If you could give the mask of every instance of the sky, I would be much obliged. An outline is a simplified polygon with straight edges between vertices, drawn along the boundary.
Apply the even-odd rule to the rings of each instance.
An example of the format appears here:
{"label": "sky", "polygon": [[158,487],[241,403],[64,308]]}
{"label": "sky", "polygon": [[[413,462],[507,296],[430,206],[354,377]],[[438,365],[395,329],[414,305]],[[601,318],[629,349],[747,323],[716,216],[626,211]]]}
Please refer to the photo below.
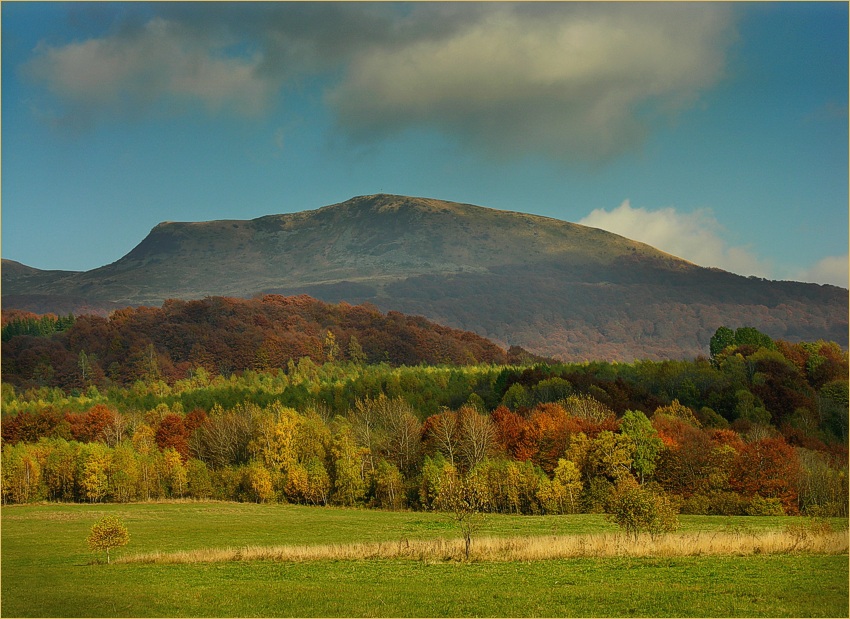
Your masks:
{"label": "sky", "polygon": [[473,3],[2,2],[2,256],[41,269],[88,270],[114,262],[130,251],[160,222],[242,219],[313,209],[361,195],[387,193],[426,197],[531,213],[606,229],[695,262],[745,275],[848,286],[848,3],[753,3]]}

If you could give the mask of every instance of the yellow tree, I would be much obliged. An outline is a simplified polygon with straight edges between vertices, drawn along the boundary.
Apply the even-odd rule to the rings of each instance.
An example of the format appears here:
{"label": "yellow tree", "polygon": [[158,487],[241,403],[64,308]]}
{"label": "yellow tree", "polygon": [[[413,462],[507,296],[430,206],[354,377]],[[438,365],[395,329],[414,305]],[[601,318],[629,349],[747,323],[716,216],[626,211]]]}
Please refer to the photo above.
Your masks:
{"label": "yellow tree", "polygon": [[25,503],[36,497],[37,491],[42,475],[42,469],[37,460],[29,450],[27,445],[3,445],[2,470],[2,494],[4,502]]}
{"label": "yellow tree", "polygon": [[274,487],[272,481],[272,477],[268,470],[259,462],[254,462],[247,470],[248,481],[253,494],[256,498],[257,502],[264,503],[274,499]]}
{"label": "yellow tree", "polygon": [[158,475],[156,469],[156,461],[155,454],[156,450],[155,433],[149,424],[142,423],[137,426],[132,437],[132,443],[135,450],[139,455],[138,460],[138,469],[139,498],[148,499],[158,491],[154,488],[158,485]]}
{"label": "yellow tree", "polygon": [[105,498],[108,492],[109,486],[108,472],[111,465],[111,452],[106,446],[100,443],[84,444],[80,451],[78,465],[78,484],[81,490],[82,498],[91,502],[96,502]]}
{"label": "yellow tree", "polygon": [[555,470],[553,479],[547,483],[542,483],[538,491],[538,498],[547,512],[559,514],[576,513],[579,509],[579,501],[583,485],[581,481],[581,473],[574,462],[561,458]]}
{"label": "yellow tree", "polygon": [[333,496],[334,502],[344,505],[354,505],[362,500],[365,492],[365,485],[364,478],[367,450],[358,446],[351,426],[345,420],[340,420],[334,432],[331,454],[333,465]]}
{"label": "yellow tree", "polygon": [[106,551],[108,565],[110,562],[110,549],[126,545],[129,541],[130,535],[128,531],[119,517],[112,515],[103,518],[93,526],[87,539],[87,543],[92,550],[99,551]]}
{"label": "yellow tree", "polygon": [[274,401],[267,409],[266,414],[259,419],[250,448],[255,457],[260,460],[268,470],[285,473],[295,464],[297,451],[296,433],[300,422],[300,415],[293,409],[283,406]]}
{"label": "yellow tree", "polygon": [[187,484],[187,472],[186,468],[183,464],[180,454],[174,448],[168,447],[163,453],[162,465],[163,469],[163,477],[172,497],[182,497],[185,492]]}
{"label": "yellow tree", "polygon": [[326,505],[331,485],[330,478],[325,467],[319,459],[314,458],[307,462],[305,469],[307,473],[307,492],[304,499],[315,505]]}

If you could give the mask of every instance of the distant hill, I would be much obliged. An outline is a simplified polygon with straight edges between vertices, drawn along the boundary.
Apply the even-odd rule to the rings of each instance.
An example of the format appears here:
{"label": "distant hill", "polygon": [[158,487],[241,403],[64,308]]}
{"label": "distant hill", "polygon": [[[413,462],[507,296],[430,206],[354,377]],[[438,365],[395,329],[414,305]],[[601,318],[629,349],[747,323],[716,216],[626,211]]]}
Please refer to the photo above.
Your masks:
{"label": "distant hill", "polygon": [[3,260],[3,307],[64,314],[78,306],[105,312],[126,305],[160,305],[166,298],[197,299],[209,296],[250,297],[269,293],[306,294],[328,302],[371,303],[381,309],[420,315],[445,325],[475,332],[504,346],[519,345],[535,353],[570,360],[596,359],[687,358],[707,353],[709,339],[718,326],[754,326],[772,337],[792,341],[826,339],[848,346],[848,290],[832,286],[768,281],[700,267],[651,247],[605,231],[544,217],[436,200],[379,194],[361,197],[316,210],[237,221],[158,224],[136,248],[115,263],[87,272],[41,271]]}
{"label": "distant hill", "polygon": [[80,316],[67,328],[48,337],[21,335],[3,338],[3,381],[26,388],[42,384],[67,388],[82,387],[81,353],[85,353],[88,381],[102,385],[105,379],[126,385],[143,378],[161,377],[169,381],[185,378],[192,369],[202,367],[215,374],[283,367],[306,356],[319,364],[332,360],[363,363],[440,364],[515,363],[528,353],[515,347],[508,351],[475,334],[438,325],[423,318],[393,312],[383,313],[369,305],[327,304],[304,295],[291,297],[269,295],[256,299],[213,297],[193,301],[167,300],[161,308],[126,308],[112,313],[110,317]]}

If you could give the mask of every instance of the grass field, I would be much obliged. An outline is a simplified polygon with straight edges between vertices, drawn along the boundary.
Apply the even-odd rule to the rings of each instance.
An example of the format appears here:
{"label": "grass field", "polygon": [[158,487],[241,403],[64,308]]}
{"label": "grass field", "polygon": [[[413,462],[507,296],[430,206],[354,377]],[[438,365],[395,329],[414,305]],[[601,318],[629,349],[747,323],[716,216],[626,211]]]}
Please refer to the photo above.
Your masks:
{"label": "grass field", "polygon": [[[455,526],[439,514],[224,503],[153,503],[126,505],[51,505],[2,508],[2,591],[1,616],[472,616],[807,616],[848,617],[848,555],[786,554],[740,556],[575,558],[540,561],[427,561],[398,559],[286,561],[238,561],[179,564],[118,563],[106,566],[84,544],[90,526],[105,514],[119,514],[131,532],[131,544],[112,553],[123,559],[142,553],[227,548],[413,541],[457,537]],[[615,527],[598,514],[567,516],[488,516],[478,535],[494,537],[576,535],[617,532]],[[800,518],[683,516],[683,531],[753,532],[780,529]]]}

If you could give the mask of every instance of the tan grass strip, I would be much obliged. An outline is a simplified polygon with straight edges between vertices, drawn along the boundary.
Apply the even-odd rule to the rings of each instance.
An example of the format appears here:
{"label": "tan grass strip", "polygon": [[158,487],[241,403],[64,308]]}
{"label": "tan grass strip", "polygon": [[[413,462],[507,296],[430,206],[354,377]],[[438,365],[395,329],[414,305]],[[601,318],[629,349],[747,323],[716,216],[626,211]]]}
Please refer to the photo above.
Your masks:
{"label": "tan grass strip", "polygon": [[[527,561],[569,558],[662,557],[806,553],[817,554],[848,554],[848,532],[844,530],[816,535],[773,531],[752,533],[720,532],[673,533],[654,538],[642,534],[636,538],[618,534],[520,537],[499,538],[493,537],[473,538],[470,555],[472,561]],[[295,562],[326,560],[410,559],[425,561],[458,561],[464,558],[464,540],[439,538],[430,540],[404,540],[389,542],[261,547],[249,546],[239,548],[203,549],[167,553],[155,552],[125,557],[115,561],[122,563],[208,563],[242,561],[272,561]]]}

